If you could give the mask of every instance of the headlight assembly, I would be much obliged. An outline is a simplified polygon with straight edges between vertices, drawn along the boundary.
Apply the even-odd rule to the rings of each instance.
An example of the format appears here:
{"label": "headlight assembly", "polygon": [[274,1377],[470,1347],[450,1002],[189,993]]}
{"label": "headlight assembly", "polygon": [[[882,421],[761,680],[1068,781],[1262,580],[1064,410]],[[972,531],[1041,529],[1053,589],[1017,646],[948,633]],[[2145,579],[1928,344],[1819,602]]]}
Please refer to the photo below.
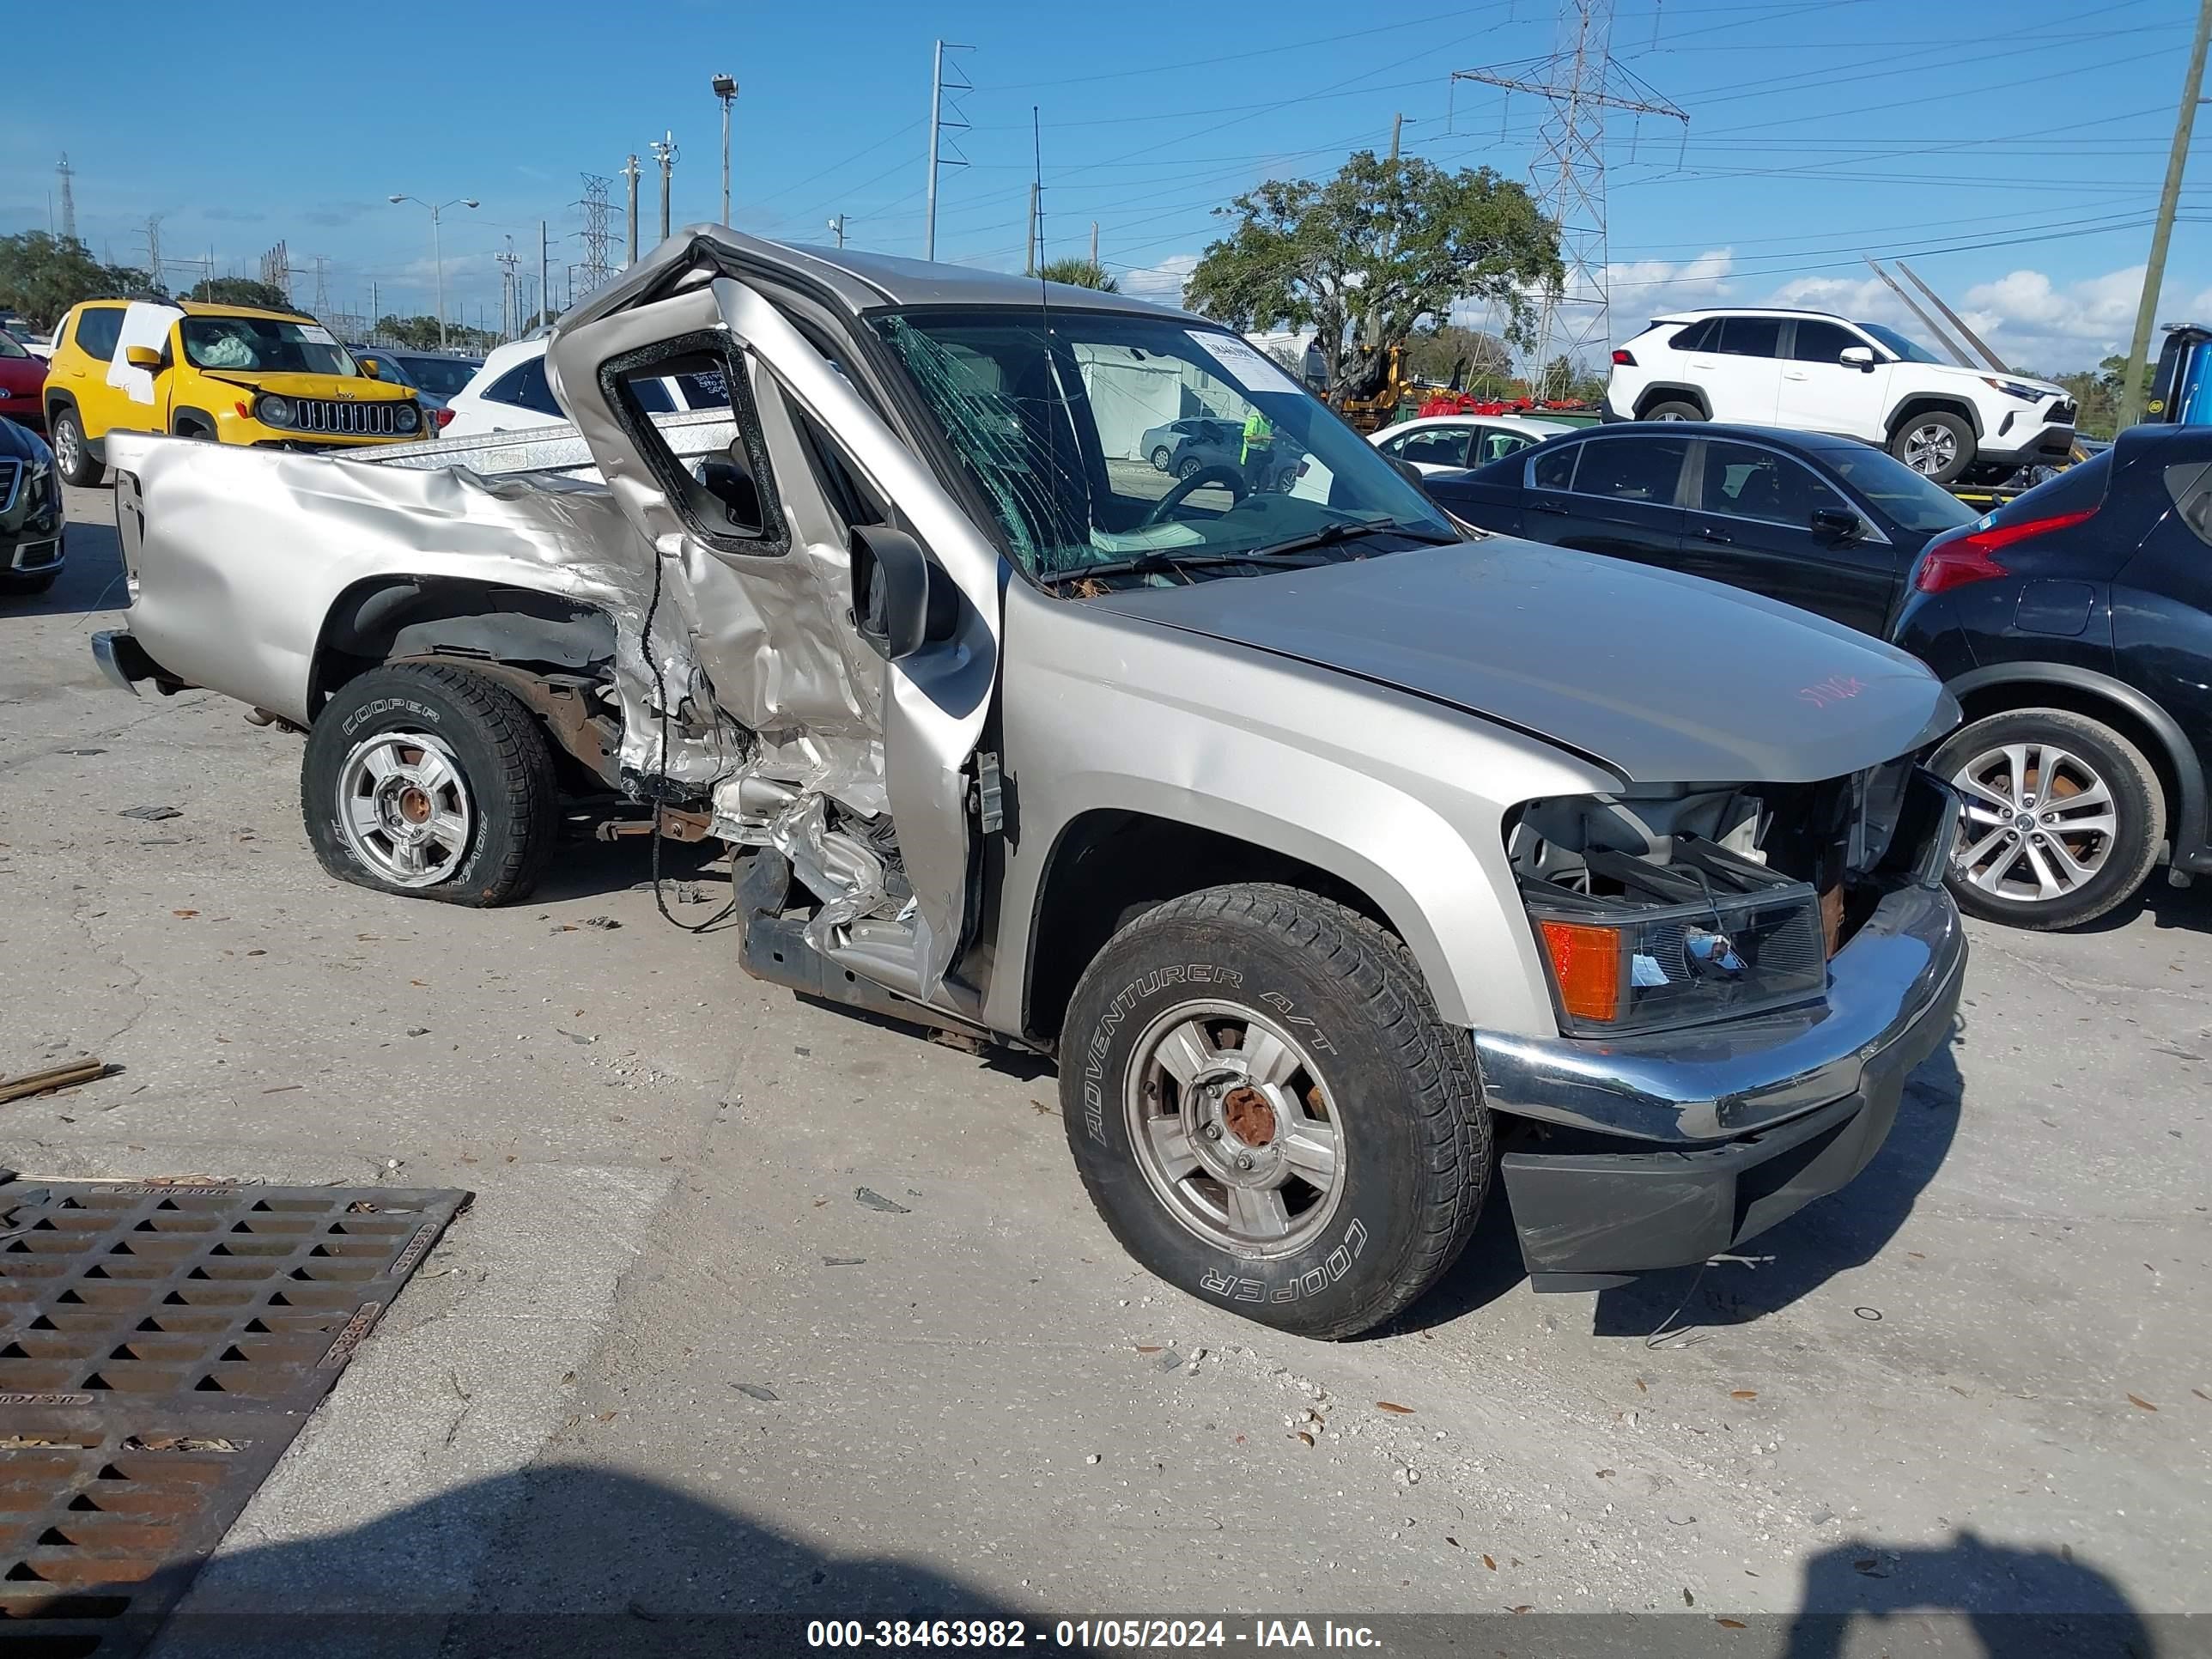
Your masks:
{"label": "headlight assembly", "polygon": [[421,425],[421,416],[416,405],[410,402],[400,405],[394,412],[394,428],[398,432],[411,434],[417,431]]}
{"label": "headlight assembly", "polygon": [[1984,383],[2007,396],[2032,404],[2038,403],[2051,394],[2043,389],[2004,379],[1983,376]]}
{"label": "headlight assembly", "polygon": [[264,393],[258,398],[255,408],[256,416],[264,424],[278,428],[289,428],[294,424],[295,414],[293,406],[289,399],[278,394]]}
{"label": "headlight assembly", "polygon": [[1694,836],[1675,836],[1671,858],[1663,865],[1615,850],[1590,852],[1581,890],[1540,878],[1523,877],[1520,887],[1545,957],[1563,1028],[1580,1036],[1649,1031],[1730,1018],[1817,998],[1825,991],[1826,952],[1820,907],[1814,889]]}

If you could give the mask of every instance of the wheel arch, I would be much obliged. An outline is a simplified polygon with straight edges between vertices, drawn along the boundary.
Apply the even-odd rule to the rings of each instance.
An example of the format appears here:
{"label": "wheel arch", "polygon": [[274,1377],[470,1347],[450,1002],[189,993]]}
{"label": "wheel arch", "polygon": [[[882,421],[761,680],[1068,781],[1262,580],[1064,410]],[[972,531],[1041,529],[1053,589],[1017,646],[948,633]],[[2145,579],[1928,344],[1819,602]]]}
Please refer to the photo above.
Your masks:
{"label": "wheel arch", "polygon": [[187,427],[204,429],[210,437],[218,436],[220,428],[216,417],[212,412],[195,406],[182,406],[173,410],[169,429],[173,435],[185,435]]}
{"label": "wheel arch", "polygon": [[1984,433],[1978,412],[1970,400],[1947,393],[1911,393],[1902,399],[1890,415],[1884,428],[1886,440],[1893,441],[1899,429],[1911,419],[1923,414],[1939,411],[1954,414],[1965,419],[1978,444]]}
{"label": "wheel arch", "polygon": [[1692,386],[1661,381],[1647,386],[1638,397],[1634,408],[1635,418],[1644,419],[1650,406],[1661,402],[1680,400],[1692,403],[1703,412],[1703,418],[1709,421],[1712,418],[1711,401],[1701,389]]}
{"label": "wheel arch", "polygon": [[2136,688],[2092,669],[2065,664],[2000,664],[1972,670],[1948,683],[1967,722],[2015,709],[2045,707],[2059,708],[2108,724],[2142,750],[2156,774],[2166,798],[2173,864],[2181,867],[2206,846],[2208,805],[2204,772],[2196,750],[2178,723],[2154,701]]}
{"label": "wheel arch", "polygon": [[309,668],[306,708],[311,719],[349,681],[387,662],[439,663],[483,675],[517,695],[545,727],[556,749],[577,763],[592,783],[611,786],[618,781],[619,720],[615,706],[588,695],[594,685],[611,682],[617,637],[615,618],[598,607],[563,595],[478,579],[385,572],[352,583],[333,599],[319,631]]}
{"label": "wheel arch", "polygon": [[1291,886],[1342,904],[1393,933],[1411,949],[1443,1018],[1463,1019],[1449,969],[1418,902],[1387,873],[1345,848],[1328,864],[1288,850],[1259,825],[1220,826],[1143,809],[1098,807],[1079,812],[1061,825],[1045,859],[1030,904],[1020,1012],[1024,1034],[1048,1045],[1056,1039],[1070,999],[1085,969],[1132,911],[1229,883],[1269,882]]}

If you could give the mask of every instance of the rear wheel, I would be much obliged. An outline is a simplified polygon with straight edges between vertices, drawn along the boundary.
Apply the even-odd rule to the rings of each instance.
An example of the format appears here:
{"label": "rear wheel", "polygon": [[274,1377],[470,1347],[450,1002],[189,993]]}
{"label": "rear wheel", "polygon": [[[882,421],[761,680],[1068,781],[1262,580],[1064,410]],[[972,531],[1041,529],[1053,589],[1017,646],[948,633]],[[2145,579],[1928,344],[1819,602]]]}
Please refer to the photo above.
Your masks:
{"label": "rear wheel", "polygon": [[1151,465],[1155,470],[1164,473],[1169,471],[1172,453],[1164,445],[1154,447],[1148,458]]}
{"label": "rear wheel", "polygon": [[1695,404],[1681,400],[1668,400],[1655,404],[1644,411],[1641,418],[1652,421],[1703,421],[1705,417],[1703,411]]}
{"label": "rear wheel", "polygon": [[66,405],[56,410],[50,423],[50,440],[58,471],[65,483],[78,486],[90,486],[100,483],[105,468],[92,458],[77,412]]}
{"label": "rear wheel", "polygon": [[348,683],[318,715],[309,732],[302,768],[302,813],[319,859],[331,875],[386,892],[483,908],[526,896],[543,870],[556,831],[557,786],[546,738],[530,713],[507,690],[465,671],[441,665],[398,665],[378,668]]}
{"label": "rear wheel", "polygon": [[1959,480],[1975,460],[1975,439],[1972,426],[1963,416],[1939,409],[1912,416],[1899,426],[1889,446],[1892,455],[1937,484],[1947,486]]}
{"label": "rear wheel", "polygon": [[1290,887],[1253,884],[1210,889],[1147,909],[1115,935],[1086,970],[1073,998],[1062,1036],[1060,1089],[1066,1133],[1085,1185],[1111,1231],[1138,1261],[1169,1282],[1263,1323],[1318,1339],[1350,1337],[1390,1318],[1431,1286],[1462,1252],[1486,1195],[1491,1136],[1465,1034],[1441,1022],[1404,945],[1355,911]]}
{"label": "rear wheel", "polygon": [[1187,458],[1173,470],[1179,479],[1188,479],[1204,469],[1205,463],[1194,456]]}
{"label": "rear wheel", "polygon": [[2108,726],[2069,711],[2042,708],[2013,711],[1982,719],[1961,729],[1937,750],[1929,764],[1964,796],[1962,819],[1949,884],[1962,910],[1985,919],[2039,929],[2075,926],[2104,915],[2135,893],[2152,870],[2165,833],[2165,799],[2156,774],[2139,749]]}

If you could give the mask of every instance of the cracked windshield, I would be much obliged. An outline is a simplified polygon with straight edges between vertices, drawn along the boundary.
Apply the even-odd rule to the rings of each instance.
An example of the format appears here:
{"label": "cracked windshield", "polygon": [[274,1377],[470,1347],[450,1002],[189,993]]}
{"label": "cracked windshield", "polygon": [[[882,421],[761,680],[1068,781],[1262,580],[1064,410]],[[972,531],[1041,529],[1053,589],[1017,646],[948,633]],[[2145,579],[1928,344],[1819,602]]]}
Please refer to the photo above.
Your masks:
{"label": "cracked windshield", "polygon": [[1043,582],[1172,582],[1264,569],[1269,562],[1354,557],[1460,539],[1449,520],[1269,357],[1237,335],[1157,318],[1071,310],[1016,318],[994,313],[890,315],[875,325],[914,377],[990,506],[1009,552],[1030,575]]}

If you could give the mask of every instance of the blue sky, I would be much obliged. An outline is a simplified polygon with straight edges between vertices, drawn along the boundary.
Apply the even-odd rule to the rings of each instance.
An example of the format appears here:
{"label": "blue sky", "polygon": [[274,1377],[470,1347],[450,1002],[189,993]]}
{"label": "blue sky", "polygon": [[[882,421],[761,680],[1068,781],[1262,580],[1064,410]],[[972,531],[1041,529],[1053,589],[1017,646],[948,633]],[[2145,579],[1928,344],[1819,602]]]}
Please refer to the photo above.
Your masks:
{"label": "blue sky", "polygon": [[[842,211],[853,245],[919,253],[932,40],[964,42],[964,167],[947,167],[941,185],[939,257],[1018,269],[1030,167],[1030,106],[1041,110],[1048,252],[1083,252],[1097,219],[1103,258],[1133,290],[1167,295],[1216,231],[1209,210],[1261,178],[1328,172],[1352,148],[1383,148],[1400,112],[1410,154],[1524,176],[1540,113],[1536,99],[1448,80],[1451,70],[1529,64],[1553,48],[1558,0],[1404,0],[1390,9],[1282,0],[1239,9],[988,3],[791,5],[679,0],[629,11],[561,1],[394,9],[111,0],[96,9],[11,6],[9,55],[36,71],[10,76],[0,109],[0,232],[46,226],[58,152],[70,155],[80,233],[95,251],[143,263],[146,216],[161,212],[164,254],[248,271],[280,237],[300,269],[325,255],[333,309],[363,308],[373,282],[386,311],[431,309],[428,216],[386,195],[481,198],[447,215],[443,243],[453,312],[496,311],[505,237],[534,270],[538,220],[550,222],[556,272],[581,259],[580,171],[610,174],[670,128],[680,147],[672,201],[678,224],[719,212],[718,69],[738,76],[732,214],[740,229],[816,242]],[[2184,0],[2008,0],[2007,5],[1938,8],[1911,0],[1620,0],[1613,57],[1691,114],[1686,143],[1668,120],[1615,118],[1607,137],[1616,332],[1630,334],[1656,310],[1714,301],[1798,301],[1913,325],[1857,258],[1902,253],[2014,362],[2077,367],[2125,342],[2195,9]],[[2212,318],[2212,114],[2201,122],[2160,316]],[[641,197],[647,240],[658,224],[650,157]],[[83,49],[94,15],[104,48]]]}

